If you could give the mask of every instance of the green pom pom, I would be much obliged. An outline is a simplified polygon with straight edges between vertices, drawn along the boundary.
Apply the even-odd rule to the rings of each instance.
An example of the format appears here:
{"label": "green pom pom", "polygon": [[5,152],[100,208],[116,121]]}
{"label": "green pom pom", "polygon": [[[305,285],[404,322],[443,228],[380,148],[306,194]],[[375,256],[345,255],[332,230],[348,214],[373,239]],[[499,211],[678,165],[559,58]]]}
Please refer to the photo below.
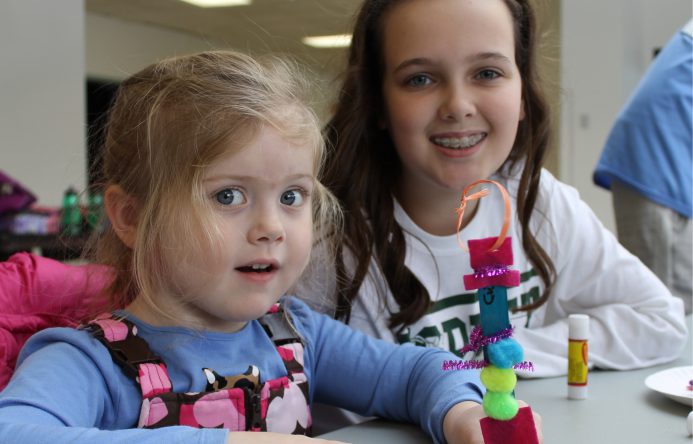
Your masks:
{"label": "green pom pom", "polygon": [[483,407],[486,414],[490,417],[499,420],[509,420],[515,417],[519,408],[518,403],[511,393],[502,393],[487,391],[483,398]]}
{"label": "green pom pom", "polygon": [[490,365],[491,366],[484,367],[480,375],[482,383],[489,391],[498,392],[512,392],[517,382],[517,378],[515,373],[512,368],[503,369]]}

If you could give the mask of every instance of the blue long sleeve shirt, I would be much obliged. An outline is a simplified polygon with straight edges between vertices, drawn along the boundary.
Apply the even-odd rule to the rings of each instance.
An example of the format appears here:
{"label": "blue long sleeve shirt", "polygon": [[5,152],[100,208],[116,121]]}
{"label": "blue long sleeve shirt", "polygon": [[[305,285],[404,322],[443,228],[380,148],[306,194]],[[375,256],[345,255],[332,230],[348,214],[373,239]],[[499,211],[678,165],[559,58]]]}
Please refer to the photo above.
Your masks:
{"label": "blue long sleeve shirt", "polygon": [[652,201],[669,208],[688,218],[693,217],[693,182],[691,165],[693,161],[693,89],[690,84],[693,74],[693,20],[672,37],[655,59],[620,113],[611,131],[593,176],[594,184],[610,190],[612,179],[618,180]]}
{"label": "blue long sleeve shirt", "polygon": [[[54,328],[42,331],[30,339],[21,352],[15,374],[5,390],[0,393],[0,442],[36,444],[45,442],[52,444],[94,442],[101,444],[126,442],[153,443],[225,443],[228,431],[218,429],[198,429],[180,426],[148,430],[136,428],[142,398],[139,386],[122,372],[105,347],[85,331],[66,328]],[[367,416],[379,416],[395,420],[416,423],[437,442],[444,442],[442,427],[444,416],[454,404],[467,400],[480,402],[483,390],[476,371],[442,371],[443,360],[457,359],[454,355],[441,350],[411,346],[399,346],[369,337],[309,308],[297,299],[288,296],[283,302],[305,344],[304,365],[309,384],[311,400],[348,409]],[[178,327],[154,327],[125,312],[121,312],[138,327],[138,333],[166,363],[175,393],[204,391],[207,381],[201,368],[211,368],[221,375],[240,374],[252,363],[259,368],[262,381],[284,376],[286,371],[273,343],[257,321],[250,322],[238,332],[230,333],[199,331]]]}

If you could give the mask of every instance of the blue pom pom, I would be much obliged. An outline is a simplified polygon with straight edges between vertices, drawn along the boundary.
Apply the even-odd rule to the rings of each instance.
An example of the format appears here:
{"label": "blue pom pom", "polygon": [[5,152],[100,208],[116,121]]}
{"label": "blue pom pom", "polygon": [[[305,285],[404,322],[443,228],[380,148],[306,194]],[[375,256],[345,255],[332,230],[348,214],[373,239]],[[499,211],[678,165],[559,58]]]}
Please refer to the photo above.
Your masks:
{"label": "blue pom pom", "polygon": [[488,345],[487,350],[489,360],[492,364],[501,369],[507,369],[518,363],[522,362],[523,358],[523,350],[518,342],[511,338],[507,338]]}

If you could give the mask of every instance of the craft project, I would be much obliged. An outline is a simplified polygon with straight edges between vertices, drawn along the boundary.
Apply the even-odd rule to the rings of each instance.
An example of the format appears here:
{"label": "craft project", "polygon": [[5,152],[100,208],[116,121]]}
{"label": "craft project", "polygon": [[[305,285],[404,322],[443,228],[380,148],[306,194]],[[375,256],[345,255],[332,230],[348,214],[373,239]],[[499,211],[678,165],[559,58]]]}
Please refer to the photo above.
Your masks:
{"label": "craft project", "polygon": [[468,247],[473,274],[463,276],[466,290],[477,290],[480,307],[480,325],[473,328],[469,343],[460,351],[463,356],[466,352],[483,350],[483,360],[469,361],[467,367],[481,368],[481,381],[487,390],[483,398],[483,408],[488,417],[480,420],[485,444],[539,444],[532,413],[529,406],[520,408],[514,396],[514,390],[517,379],[514,369],[532,370],[532,364],[523,360],[523,349],[512,337],[512,328],[509,318],[507,295],[507,288],[520,285],[519,271],[510,269],[513,259],[511,238],[507,235],[511,214],[510,200],[507,191],[500,183],[488,180],[481,180],[468,185],[463,192],[458,212],[457,235],[461,247],[467,250],[460,238],[460,230],[466,205],[469,201],[482,198],[490,193],[485,189],[468,196],[470,190],[482,183],[494,184],[502,194],[505,207],[504,223],[499,237],[469,240]]}

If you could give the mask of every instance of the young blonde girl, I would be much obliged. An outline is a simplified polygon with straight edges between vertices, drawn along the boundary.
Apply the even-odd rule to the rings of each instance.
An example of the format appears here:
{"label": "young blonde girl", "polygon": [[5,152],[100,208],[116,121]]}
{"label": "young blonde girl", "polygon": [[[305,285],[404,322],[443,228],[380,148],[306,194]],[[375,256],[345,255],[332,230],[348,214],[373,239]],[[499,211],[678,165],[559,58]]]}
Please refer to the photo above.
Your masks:
{"label": "young blonde girl", "polygon": [[104,156],[105,206],[110,225],[97,242],[95,260],[110,267],[115,275],[106,293],[116,311],[99,316],[79,329],[55,328],[42,331],[26,342],[10,384],[0,393],[0,436],[14,443],[135,442],[178,442],[221,443],[304,442],[310,438],[280,434],[309,435],[312,422],[309,404],[314,400],[368,414],[417,423],[437,442],[471,443],[480,441],[480,386],[475,372],[442,372],[442,363],[455,357],[445,351],[390,344],[370,338],[310,309],[299,300],[284,295],[293,286],[308,262],[313,238],[334,230],[337,211],[333,198],[318,181],[324,149],[316,117],[303,103],[302,86],[289,64],[270,58],[259,61],[238,53],[219,51],[163,60],[124,80],[108,119]]}
{"label": "young blonde girl", "polygon": [[[336,273],[322,272],[326,276],[336,275],[336,317],[371,335],[395,342],[409,342],[457,351],[462,348],[480,317],[476,293],[464,290],[462,276],[472,273],[468,254],[458,247],[455,209],[465,186],[478,180],[491,178],[504,184],[512,196],[515,215],[510,228],[516,267],[522,274],[521,286],[507,290],[516,337],[536,369],[530,376],[554,376],[566,374],[568,317],[572,312],[591,315],[590,365],[611,369],[631,369],[670,361],[678,356],[687,336],[682,306],[647,268],[617,243],[575,191],[541,168],[551,140],[551,124],[535,66],[537,30],[530,0],[364,0],[355,25],[345,78],[333,117],[327,126],[328,158],[324,182],[338,198],[345,209],[344,234],[337,246],[339,251]],[[502,224],[503,205],[498,194],[468,204],[461,235],[464,240],[497,236]]]}

